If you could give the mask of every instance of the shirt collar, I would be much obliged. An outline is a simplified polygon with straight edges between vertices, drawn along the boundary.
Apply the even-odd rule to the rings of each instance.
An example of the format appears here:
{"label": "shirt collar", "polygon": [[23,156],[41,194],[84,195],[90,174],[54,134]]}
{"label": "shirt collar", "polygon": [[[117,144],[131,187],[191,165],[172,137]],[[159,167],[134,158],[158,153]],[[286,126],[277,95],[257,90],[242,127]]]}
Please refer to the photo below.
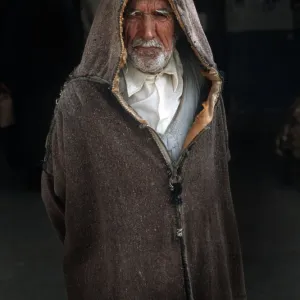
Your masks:
{"label": "shirt collar", "polygon": [[141,90],[144,84],[147,79],[152,79],[156,80],[158,76],[166,74],[172,76],[172,81],[174,93],[177,89],[179,84],[179,76],[183,77],[183,69],[178,52],[175,50],[168,64],[163,71],[155,75],[144,73],[135,68],[129,61],[123,71],[126,82],[127,87],[128,97],[130,97]]}

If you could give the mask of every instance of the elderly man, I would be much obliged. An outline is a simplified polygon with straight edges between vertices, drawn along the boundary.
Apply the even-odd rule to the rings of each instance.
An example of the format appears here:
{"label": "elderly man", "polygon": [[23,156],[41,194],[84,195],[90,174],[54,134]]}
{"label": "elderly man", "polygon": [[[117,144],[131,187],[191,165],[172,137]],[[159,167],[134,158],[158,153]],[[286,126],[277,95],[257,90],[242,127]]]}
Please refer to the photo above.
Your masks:
{"label": "elderly man", "polygon": [[47,142],[42,181],[42,194],[49,216],[64,245],[64,269],[69,300],[105,300],[153,299],[170,300],[196,299],[203,300],[246,300],[238,234],[228,180],[228,161],[229,157],[225,116],[221,95],[222,82],[200,23],[192,0],[137,0],[127,1],[111,0],[101,2],[86,45],[82,60],[64,87],[57,105]]}

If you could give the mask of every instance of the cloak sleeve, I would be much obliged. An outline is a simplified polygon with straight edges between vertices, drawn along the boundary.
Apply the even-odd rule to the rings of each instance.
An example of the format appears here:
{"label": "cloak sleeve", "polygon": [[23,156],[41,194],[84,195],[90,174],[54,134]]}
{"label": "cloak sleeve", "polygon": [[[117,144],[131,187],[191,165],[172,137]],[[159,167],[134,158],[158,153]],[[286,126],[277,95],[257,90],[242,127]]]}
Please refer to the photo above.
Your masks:
{"label": "cloak sleeve", "polygon": [[46,151],[41,182],[41,188],[42,198],[46,208],[47,213],[53,226],[58,233],[60,239],[63,243],[65,236],[65,181],[64,158],[63,135],[62,114],[56,109],[55,113],[47,139],[46,146]]}

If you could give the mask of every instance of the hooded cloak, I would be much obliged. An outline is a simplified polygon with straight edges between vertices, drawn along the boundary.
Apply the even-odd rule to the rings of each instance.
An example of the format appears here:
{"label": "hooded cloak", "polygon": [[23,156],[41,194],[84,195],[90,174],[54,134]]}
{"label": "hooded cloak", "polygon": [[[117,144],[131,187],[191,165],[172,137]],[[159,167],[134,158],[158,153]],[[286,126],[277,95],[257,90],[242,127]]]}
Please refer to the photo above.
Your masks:
{"label": "hooded cloak", "polygon": [[123,13],[128,1],[111,0],[101,1],[89,36],[81,62],[65,85],[58,101],[47,142],[42,181],[42,195],[48,214],[64,245],[64,270],[69,300],[96,300],[103,299],[126,300],[130,299],[199,300],[246,300],[241,252],[228,175],[228,163],[229,155],[225,114],[221,93],[222,82],[206,38],[204,34],[194,5],[191,0],[169,0],[183,34],[177,48],[181,56],[192,60],[196,69],[206,80],[207,92],[203,92],[197,115],[187,135],[178,161],[173,163],[159,136],[125,101],[119,82],[121,69],[126,65],[127,56],[123,40]]}

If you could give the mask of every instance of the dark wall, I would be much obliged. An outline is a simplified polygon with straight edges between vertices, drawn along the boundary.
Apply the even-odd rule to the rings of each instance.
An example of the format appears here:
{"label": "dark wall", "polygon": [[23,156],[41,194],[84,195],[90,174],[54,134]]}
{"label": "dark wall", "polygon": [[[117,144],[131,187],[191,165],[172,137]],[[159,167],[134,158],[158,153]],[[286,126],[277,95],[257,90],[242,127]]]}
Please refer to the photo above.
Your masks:
{"label": "dark wall", "polygon": [[273,111],[284,110],[293,102],[296,95],[300,93],[300,85],[298,72],[300,65],[300,60],[299,56],[300,50],[300,36],[299,32],[294,31],[259,31],[257,32],[248,32],[228,34],[228,79],[231,95],[235,97],[236,104],[241,110],[256,111]]}
{"label": "dark wall", "polygon": [[300,65],[300,35],[299,30],[289,31],[280,30],[274,31],[250,31],[238,33],[226,33],[225,6],[225,1],[221,0],[205,1],[207,0],[195,0],[198,11],[207,13],[208,22],[207,35],[209,40],[217,63],[219,67],[225,74],[225,85],[224,89],[225,103],[228,111],[232,109],[243,112],[251,118],[257,113],[261,114],[284,113],[289,106],[294,100],[295,96],[300,93],[300,88],[298,72]]}
{"label": "dark wall", "polygon": [[83,35],[79,17],[71,0],[32,0],[28,1],[18,0],[8,0],[5,6],[0,23],[1,44],[0,53],[0,81],[5,83],[11,90],[14,102],[16,118],[16,126],[11,141],[11,162],[17,166],[33,167],[39,165],[44,156],[44,144],[54,106],[55,100],[58,96],[61,86],[73,68],[79,61],[82,48]]}

